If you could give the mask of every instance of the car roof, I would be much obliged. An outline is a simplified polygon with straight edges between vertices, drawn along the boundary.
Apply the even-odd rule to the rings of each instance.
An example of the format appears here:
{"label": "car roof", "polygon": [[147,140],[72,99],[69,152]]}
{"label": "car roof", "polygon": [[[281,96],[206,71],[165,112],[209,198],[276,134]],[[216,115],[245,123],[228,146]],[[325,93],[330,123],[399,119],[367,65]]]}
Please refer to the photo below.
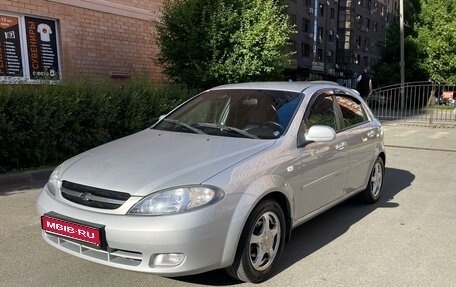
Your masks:
{"label": "car roof", "polygon": [[288,81],[281,82],[254,82],[244,83],[230,84],[218,86],[210,89],[211,90],[241,89],[246,89],[269,90],[275,90],[295,92],[301,92],[310,87],[314,87],[319,86],[324,87],[328,87],[343,88],[338,83],[329,81],[294,81],[296,82]]}

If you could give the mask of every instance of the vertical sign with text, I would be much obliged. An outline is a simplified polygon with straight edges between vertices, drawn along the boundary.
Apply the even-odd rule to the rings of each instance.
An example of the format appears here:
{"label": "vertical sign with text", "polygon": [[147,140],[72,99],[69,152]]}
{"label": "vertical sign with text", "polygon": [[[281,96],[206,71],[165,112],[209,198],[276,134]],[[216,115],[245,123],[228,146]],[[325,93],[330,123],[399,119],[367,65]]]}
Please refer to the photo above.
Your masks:
{"label": "vertical sign with text", "polygon": [[25,21],[29,67],[30,75],[29,74],[30,79],[45,79],[56,80],[60,79],[60,73],[57,49],[56,22],[52,20],[43,19],[31,17],[24,17]]}
{"label": "vertical sign with text", "polygon": [[19,18],[0,14],[0,76],[19,77],[23,77],[23,66],[22,59],[20,38],[19,29]]}

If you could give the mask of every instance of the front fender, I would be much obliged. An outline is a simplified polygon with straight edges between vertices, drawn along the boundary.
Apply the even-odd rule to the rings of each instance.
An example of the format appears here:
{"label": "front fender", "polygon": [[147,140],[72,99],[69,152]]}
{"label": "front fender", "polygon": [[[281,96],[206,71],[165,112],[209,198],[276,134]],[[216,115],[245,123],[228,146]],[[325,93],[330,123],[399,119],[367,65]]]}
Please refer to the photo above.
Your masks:
{"label": "front fender", "polygon": [[258,203],[272,193],[280,193],[286,198],[289,208],[290,213],[285,216],[293,218],[294,202],[294,196],[290,187],[282,177],[270,175],[261,177],[255,180],[248,185],[244,187],[244,191],[240,191],[236,194],[240,195],[235,208],[233,214],[227,233],[221,265],[224,266],[230,266],[234,260],[243,229],[250,215]]}

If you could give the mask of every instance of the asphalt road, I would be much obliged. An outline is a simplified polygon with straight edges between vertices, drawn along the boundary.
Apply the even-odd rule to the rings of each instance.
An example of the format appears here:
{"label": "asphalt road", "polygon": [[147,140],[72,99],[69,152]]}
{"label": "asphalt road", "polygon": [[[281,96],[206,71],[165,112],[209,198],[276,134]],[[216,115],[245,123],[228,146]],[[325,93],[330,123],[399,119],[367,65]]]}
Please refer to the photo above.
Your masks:
{"label": "asphalt road", "polygon": [[[386,126],[387,165],[383,198],[376,205],[363,205],[353,198],[299,227],[293,232],[291,242],[287,245],[276,275],[260,286],[456,286],[456,129],[439,129],[410,126]],[[39,189],[28,189],[0,192],[0,286],[185,286],[251,286],[251,284],[235,282],[221,271],[215,271],[193,276],[172,279],[110,268],[80,259],[59,251],[48,245],[41,239],[39,219],[35,211],[35,203]]]}

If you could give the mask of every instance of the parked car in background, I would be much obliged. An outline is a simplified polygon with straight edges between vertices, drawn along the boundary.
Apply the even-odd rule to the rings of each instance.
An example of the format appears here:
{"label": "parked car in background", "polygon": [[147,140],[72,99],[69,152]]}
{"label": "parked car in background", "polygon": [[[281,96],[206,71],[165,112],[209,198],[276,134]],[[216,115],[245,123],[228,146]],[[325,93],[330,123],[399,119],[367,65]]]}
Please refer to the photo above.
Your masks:
{"label": "parked car in background", "polygon": [[383,93],[375,93],[375,92],[369,94],[366,100],[369,106],[369,107],[373,108],[386,107],[390,105],[391,105],[391,99],[392,95],[387,94]]}
{"label": "parked car in background", "polygon": [[438,104],[451,105],[455,105],[456,103],[456,92],[452,90],[447,90],[449,91],[441,91],[440,97],[437,99],[436,103]]}
{"label": "parked car in background", "polygon": [[184,103],[162,118],[151,127],[137,133],[100,146],[69,159],[56,168],[38,197],[37,207],[41,220],[43,238],[49,244],[70,254],[98,263],[128,270],[146,272],[166,276],[180,276],[225,268],[230,275],[240,280],[258,283],[269,278],[294,228],[343,201],[357,194],[368,203],[375,203],[381,195],[386,157],[384,147],[382,125],[374,117],[366,104],[355,91],[330,82],[271,82],[226,85],[207,90]]}

